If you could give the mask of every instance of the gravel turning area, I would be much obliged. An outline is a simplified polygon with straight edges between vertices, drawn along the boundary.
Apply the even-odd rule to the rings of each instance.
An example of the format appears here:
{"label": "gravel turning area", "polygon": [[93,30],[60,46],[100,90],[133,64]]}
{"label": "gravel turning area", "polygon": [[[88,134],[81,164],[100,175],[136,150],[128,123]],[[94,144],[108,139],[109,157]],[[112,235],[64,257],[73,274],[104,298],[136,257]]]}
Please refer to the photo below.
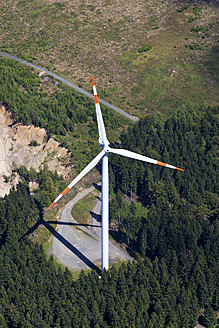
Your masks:
{"label": "gravel turning area", "polygon": [[[51,254],[56,258],[58,262],[66,266],[73,271],[84,270],[91,268],[95,269],[99,272],[97,266],[101,266],[101,227],[100,222],[101,202],[101,198],[97,196],[97,200],[92,215],[91,230],[89,230],[75,221],[71,214],[72,207],[82,198],[95,189],[94,185],[93,187],[86,189],[81,192],[72,200],[66,205],[62,211],[60,218],[49,252]],[[128,260],[132,261],[132,258],[125,252],[110,241],[109,242],[109,252],[110,262],[116,262],[119,260]]]}

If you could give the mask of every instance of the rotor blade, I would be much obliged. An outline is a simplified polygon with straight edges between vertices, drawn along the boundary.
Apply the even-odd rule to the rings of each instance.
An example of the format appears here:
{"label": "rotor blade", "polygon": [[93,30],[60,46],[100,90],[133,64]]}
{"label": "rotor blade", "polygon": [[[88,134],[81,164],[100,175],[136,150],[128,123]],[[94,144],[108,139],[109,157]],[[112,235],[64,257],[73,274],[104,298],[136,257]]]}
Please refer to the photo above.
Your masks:
{"label": "rotor blade", "polygon": [[74,180],[68,185],[65,189],[53,202],[48,208],[48,209],[52,207],[66,192],[70,189],[81,179],[98,163],[105,153],[106,152],[102,150],[92,161],[88,164]]}
{"label": "rotor blade", "polygon": [[95,104],[97,119],[99,135],[100,140],[99,140],[101,144],[108,145],[109,143],[107,139],[105,128],[103,120],[102,115],[98,98],[97,93],[97,92],[95,84],[93,77],[92,78],[93,90],[94,94]]}
{"label": "rotor blade", "polygon": [[163,166],[173,169],[180,170],[180,171],[184,171],[183,169],[173,166],[169,164],[164,163],[148,157],[132,152],[128,150],[122,149],[117,149],[109,148],[109,152],[120,155],[131,158],[139,160],[146,162]]}

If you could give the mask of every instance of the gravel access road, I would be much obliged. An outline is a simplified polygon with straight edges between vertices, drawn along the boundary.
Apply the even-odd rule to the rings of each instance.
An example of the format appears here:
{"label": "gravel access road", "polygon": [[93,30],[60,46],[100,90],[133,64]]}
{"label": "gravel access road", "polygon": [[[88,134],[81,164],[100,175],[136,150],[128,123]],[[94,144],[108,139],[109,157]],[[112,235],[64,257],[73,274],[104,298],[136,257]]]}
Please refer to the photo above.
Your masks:
{"label": "gravel access road", "polygon": [[[94,96],[86,91],[82,89],[65,79],[53,73],[48,70],[41,67],[28,62],[15,56],[0,52],[0,56],[3,56],[20,62],[24,64],[32,67],[42,71],[69,86],[73,88],[79,92],[82,93],[90,98],[94,99]],[[138,121],[138,117],[134,117],[124,111],[113,105],[99,98],[98,98],[100,103],[101,103],[117,112],[131,120],[135,122]]]}
{"label": "gravel access road", "polygon": [[[75,221],[71,214],[72,207],[82,198],[95,189],[94,186],[80,192],[77,196],[66,205],[62,211],[57,230],[53,231],[54,237],[49,252],[51,254],[56,258],[58,262],[66,266],[73,271],[84,270],[91,268],[97,270],[100,274],[100,270],[96,267],[101,265],[101,228],[99,218],[100,220],[101,204],[101,198],[97,197],[96,203],[92,215],[91,230],[89,230],[84,226],[80,225],[77,221]],[[119,260],[128,260],[132,261],[132,258],[125,252],[110,241],[109,242],[109,252],[110,262],[116,262]]]}

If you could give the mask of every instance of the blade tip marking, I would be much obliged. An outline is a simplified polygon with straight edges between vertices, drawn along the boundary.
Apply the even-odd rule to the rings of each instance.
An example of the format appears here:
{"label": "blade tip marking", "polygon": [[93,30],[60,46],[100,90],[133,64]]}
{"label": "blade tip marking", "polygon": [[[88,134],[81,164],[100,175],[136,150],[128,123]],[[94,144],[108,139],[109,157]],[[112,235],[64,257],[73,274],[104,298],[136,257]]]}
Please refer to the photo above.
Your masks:
{"label": "blade tip marking", "polygon": [[165,163],[158,161],[157,160],[157,165],[164,166],[166,166],[166,163]]}
{"label": "blade tip marking", "polygon": [[177,167],[175,169],[182,171],[183,171],[185,170]]}
{"label": "blade tip marking", "polygon": [[92,83],[94,87],[95,85],[95,84],[93,76],[92,77]]}
{"label": "blade tip marking", "polygon": [[54,202],[47,208],[49,209],[56,203]]}
{"label": "blade tip marking", "polygon": [[98,98],[98,96],[96,95],[94,95],[95,100],[95,104],[98,104],[99,103]]}
{"label": "blade tip marking", "polygon": [[68,187],[64,188],[66,189],[60,194],[64,195],[70,188]]}

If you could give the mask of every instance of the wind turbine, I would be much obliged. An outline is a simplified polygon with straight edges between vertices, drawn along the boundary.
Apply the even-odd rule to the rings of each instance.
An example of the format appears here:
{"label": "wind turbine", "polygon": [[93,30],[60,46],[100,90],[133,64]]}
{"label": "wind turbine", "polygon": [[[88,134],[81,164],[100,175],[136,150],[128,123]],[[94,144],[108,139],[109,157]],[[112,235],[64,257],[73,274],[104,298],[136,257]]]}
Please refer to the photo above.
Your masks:
{"label": "wind turbine", "polygon": [[183,169],[159,161],[124,149],[115,149],[110,147],[109,144],[110,144],[107,138],[104,124],[101,111],[100,106],[98,99],[97,92],[93,77],[92,78],[93,88],[95,103],[97,119],[99,135],[99,143],[102,150],[81,172],[66,188],[53,202],[48,208],[49,209],[71,188],[89,172],[100,160],[102,157],[102,197],[101,195],[102,203],[102,270],[108,270],[109,260],[109,251],[108,244],[109,234],[108,230],[109,222],[109,185],[108,162],[108,153],[116,154],[130,158],[140,160],[146,162],[163,166],[173,169],[184,171]]}

